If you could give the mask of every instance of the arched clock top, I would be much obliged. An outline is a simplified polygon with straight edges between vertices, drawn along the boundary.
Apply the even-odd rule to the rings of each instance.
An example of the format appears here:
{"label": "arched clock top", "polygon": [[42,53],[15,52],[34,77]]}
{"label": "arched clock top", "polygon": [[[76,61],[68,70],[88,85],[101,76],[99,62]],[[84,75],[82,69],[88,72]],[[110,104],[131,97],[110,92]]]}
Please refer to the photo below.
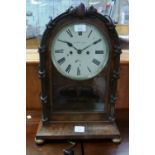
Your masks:
{"label": "arched clock top", "polygon": [[121,53],[120,50],[121,50],[120,45],[120,41],[117,32],[115,28],[115,26],[112,20],[109,16],[105,15],[105,16],[97,12],[96,8],[95,8],[92,6],[88,7],[90,8],[85,8],[84,4],[82,2],[79,6],[75,7],[71,7],[63,13],[58,16],[53,20],[51,19],[47,25],[46,24],[46,29],[43,34],[40,45],[39,52],[41,52],[41,53],[46,51],[46,47],[47,39],[49,38],[49,34],[52,32],[54,27],[56,27],[58,22],[67,17],[81,18],[80,19],[87,17],[90,18],[97,18],[101,20],[104,23],[108,30],[111,38],[115,43],[114,42],[115,46],[114,48],[118,51],[115,53]]}

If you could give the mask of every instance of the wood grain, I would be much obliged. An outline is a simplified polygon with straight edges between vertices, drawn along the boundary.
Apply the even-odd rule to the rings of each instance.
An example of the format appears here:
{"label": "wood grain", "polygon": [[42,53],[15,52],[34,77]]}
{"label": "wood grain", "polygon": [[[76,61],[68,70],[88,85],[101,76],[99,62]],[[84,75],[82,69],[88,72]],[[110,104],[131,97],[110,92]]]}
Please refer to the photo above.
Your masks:
{"label": "wood grain", "polygon": [[[109,140],[102,140],[84,141],[84,147],[85,155],[128,155],[129,153],[129,124],[128,119],[129,114],[128,109],[120,109],[116,111],[117,117],[117,123],[119,127],[121,135],[122,141],[118,146],[118,144],[114,144]],[[39,146],[35,144],[34,140],[40,118],[41,111],[40,110],[38,111],[27,111],[27,115],[31,115],[32,117],[31,119],[27,119],[26,128],[26,139],[27,137],[26,146],[26,155],[63,155],[63,149],[66,148],[70,147],[70,145],[65,141],[55,143],[57,142],[55,142],[51,143],[51,141],[47,141],[45,145]],[[80,155],[80,149],[79,145],[78,145],[75,150],[75,154],[78,155]]]}
{"label": "wood grain", "polygon": [[[39,57],[38,53],[36,49],[30,49],[32,50],[27,50],[26,55],[26,108],[29,110],[41,109],[40,98],[40,80],[38,76],[38,69]],[[123,50],[123,52],[121,55],[121,67],[120,78],[118,82],[118,98],[116,106],[116,108],[128,108],[129,106],[129,55],[128,50]]]}
{"label": "wood grain", "polygon": [[27,63],[26,66],[26,108],[29,109],[33,110],[34,109],[40,109],[41,105],[40,104],[40,89],[41,91],[40,81],[38,75],[38,62],[37,64],[33,63]]}
{"label": "wood grain", "polygon": [[117,92],[118,98],[116,104],[116,108],[129,108],[129,65],[127,64],[121,64],[120,79],[118,81],[118,89],[117,87],[118,92],[118,94]]}
{"label": "wood grain", "polygon": [[116,29],[119,35],[128,35],[129,33],[129,25],[127,24],[117,24],[116,27]]}
{"label": "wood grain", "polygon": [[[41,122],[40,122],[36,138],[43,139],[49,139],[53,140],[64,139],[101,139],[109,139],[113,138],[120,137],[120,134],[118,129],[115,123],[99,122],[78,122],[58,123],[51,123],[45,126],[43,126]],[[74,127],[77,126],[77,125],[85,127],[85,132],[81,133],[78,133],[74,131]]]}

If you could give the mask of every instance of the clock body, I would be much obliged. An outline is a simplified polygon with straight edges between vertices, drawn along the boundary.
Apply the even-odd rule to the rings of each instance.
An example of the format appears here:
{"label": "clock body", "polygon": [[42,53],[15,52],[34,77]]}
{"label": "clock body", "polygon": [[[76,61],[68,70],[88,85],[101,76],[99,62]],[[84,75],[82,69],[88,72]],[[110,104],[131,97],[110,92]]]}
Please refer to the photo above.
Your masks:
{"label": "clock body", "polygon": [[[100,20],[96,19],[92,20],[86,19],[72,19],[69,17],[68,19],[66,18],[60,22],[60,26],[55,27],[49,41],[48,50],[49,51],[48,60],[50,62],[47,67],[51,70],[49,77],[50,78],[48,86],[49,94],[50,98],[50,115],[51,119],[54,118],[59,119],[63,121],[66,119],[65,117],[61,118],[61,115],[65,114],[66,117],[71,121],[82,121],[86,115],[90,116],[99,121],[107,118],[102,116],[107,114],[108,108],[108,98],[109,76],[109,61],[111,47],[110,40],[106,31],[102,31],[103,28],[100,25]],[[75,28],[82,26],[87,30],[80,35],[76,32]],[[82,118],[81,112],[84,114]],[[62,113],[59,116],[58,113]],[[91,33],[89,37],[90,31]]]}
{"label": "clock body", "polygon": [[[41,92],[42,114],[42,120],[36,136],[37,138],[48,139],[74,139],[107,138],[119,137],[120,135],[119,131],[115,123],[115,107],[117,84],[117,80],[119,77],[119,64],[121,51],[118,36],[116,32],[115,27],[110,18],[100,14],[92,7],[86,9],[83,4],[82,4],[75,8],[71,8],[53,20],[48,23],[41,42],[39,50],[40,58],[39,75],[41,79]],[[85,129],[81,132],[75,131],[77,126],[81,126]]]}

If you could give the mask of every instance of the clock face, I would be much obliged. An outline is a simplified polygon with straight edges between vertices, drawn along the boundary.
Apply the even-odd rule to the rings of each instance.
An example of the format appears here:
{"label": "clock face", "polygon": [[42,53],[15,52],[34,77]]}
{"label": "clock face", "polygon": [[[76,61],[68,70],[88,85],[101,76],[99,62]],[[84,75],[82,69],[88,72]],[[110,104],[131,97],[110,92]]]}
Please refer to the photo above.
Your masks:
{"label": "clock face", "polygon": [[107,41],[105,37],[94,25],[86,24],[83,23],[79,24],[74,24],[68,25],[61,29],[56,35],[52,43],[51,52],[51,58],[54,65],[59,72],[60,73],[66,77],[71,79],[78,80],[84,80],[92,78],[99,74],[102,71],[106,64],[108,59],[109,54],[109,50]]}

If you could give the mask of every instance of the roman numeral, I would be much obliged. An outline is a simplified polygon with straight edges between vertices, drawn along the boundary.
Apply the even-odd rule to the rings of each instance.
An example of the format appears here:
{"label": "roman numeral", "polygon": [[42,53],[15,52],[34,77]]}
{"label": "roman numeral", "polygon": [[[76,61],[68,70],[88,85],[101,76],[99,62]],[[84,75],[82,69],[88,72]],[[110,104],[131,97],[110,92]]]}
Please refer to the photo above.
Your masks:
{"label": "roman numeral", "polygon": [[63,58],[62,58],[57,61],[59,64],[60,65],[62,65],[65,61],[66,60],[64,56]]}
{"label": "roman numeral", "polygon": [[93,59],[92,62],[98,66],[100,65],[100,61],[96,59]]}
{"label": "roman numeral", "polygon": [[71,37],[73,37],[72,33],[71,32],[69,28],[67,31],[66,29],[67,34]]}
{"label": "roman numeral", "polygon": [[61,49],[58,49],[60,50],[55,50],[55,53],[65,53],[63,51],[65,50]]}
{"label": "roman numeral", "polygon": [[104,54],[104,51],[102,50],[97,50],[96,49],[95,54]]}
{"label": "roman numeral", "polygon": [[88,70],[91,74],[91,71],[89,67],[87,67]]}
{"label": "roman numeral", "polygon": [[77,35],[82,36],[82,32],[81,31],[77,33],[79,34]]}
{"label": "roman numeral", "polygon": [[80,72],[80,68],[78,66],[77,71],[77,72],[78,77],[81,73]]}
{"label": "roman numeral", "polygon": [[65,71],[68,73],[69,73],[71,69],[71,65],[69,64]]}
{"label": "roman numeral", "polygon": [[92,29],[88,35],[88,39],[89,38],[92,32]]}

